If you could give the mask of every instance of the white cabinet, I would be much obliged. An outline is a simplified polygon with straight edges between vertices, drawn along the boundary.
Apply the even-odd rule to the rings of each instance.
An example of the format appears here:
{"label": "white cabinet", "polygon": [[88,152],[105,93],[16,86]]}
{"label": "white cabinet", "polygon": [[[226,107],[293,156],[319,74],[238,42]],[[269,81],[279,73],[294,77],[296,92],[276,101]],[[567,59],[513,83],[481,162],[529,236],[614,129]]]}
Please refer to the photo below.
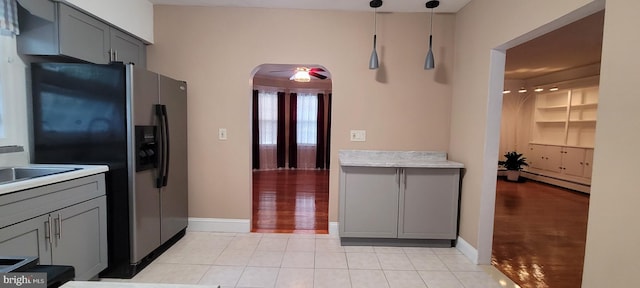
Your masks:
{"label": "white cabinet", "polygon": [[460,168],[400,168],[378,167],[342,167],[341,169],[340,182],[340,237],[345,238],[386,238],[455,240],[457,235],[458,207]]}
{"label": "white cabinet", "polygon": [[[526,156],[529,163],[529,171],[538,173],[544,175],[562,178],[575,181],[581,179],[588,180],[591,176],[591,171],[593,155],[593,148],[574,147],[550,145],[530,144],[528,153],[524,155]],[[590,183],[586,180],[585,184]]]}
{"label": "white cabinet", "polygon": [[586,149],[585,153],[584,166],[585,164],[583,173],[584,177],[588,177],[590,178],[592,174],[592,170],[594,154],[594,149]]}
{"label": "white cabinet", "polygon": [[91,176],[17,192],[0,196],[0,255],[19,256],[31,256],[39,258],[39,263],[45,265],[69,265],[75,267],[75,280],[88,280],[95,276],[108,266],[107,252],[106,203],[104,174]]}
{"label": "white cabinet", "polygon": [[594,147],[595,128],[597,119],[598,93],[599,86],[592,86],[578,89],[568,89],[536,95],[536,102],[534,108],[534,114],[531,142],[539,144],[559,145],[585,147]]}
{"label": "white cabinet", "polygon": [[533,117],[529,150],[525,155],[531,166],[525,170],[536,174],[530,175],[525,174],[525,177],[584,192],[588,192],[591,179],[593,152],[595,141],[595,129],[597,120],[598,92],[597,79],[585,78],[576,83],[573,88],[538,94],[535,97],[535,104],[533,108]]}

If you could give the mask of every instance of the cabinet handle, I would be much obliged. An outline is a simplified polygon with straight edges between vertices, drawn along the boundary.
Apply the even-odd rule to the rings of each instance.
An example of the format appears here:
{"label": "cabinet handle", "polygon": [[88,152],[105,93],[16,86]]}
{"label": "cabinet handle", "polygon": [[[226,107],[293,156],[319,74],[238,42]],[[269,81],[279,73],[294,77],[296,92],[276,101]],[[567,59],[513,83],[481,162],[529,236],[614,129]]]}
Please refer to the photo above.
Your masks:
{"label": "cabinet handle", "polygon": [[52,243],[52,236],[51,238],[52,230],[51,225],[52,220],[50,214],[48,217],[46,229],[45,234],[45,238],[48,239],[49,244],[51,245]]}
{"label": "cabinet handle", "polygon": [[406,177],[407,177],[406,174],[406,170],[404,169],[403,168],[401,172],[402,174],[403,184],[405,188],[406,186],[406,182],[407,184]]}
{"label": "cabinet handle", "polygon": [[397,184],[399,185],[400,183],[400,169],[397,169],[396,172],[395,179]]}
{"label": "cabinet handle", "polygon": [[110,49],[108,51],[108,58],[109,62],[112,62],[113,60],[113,51],[114,50]]}
{"label": "cabinet handle", "polygon": [[589,166],[589,162],[586,162],[586,165]]}
{"label": "cabinet handle", "polygon": [[580,162],[580,165],[584,165],[584,163],[582,162]]}
{"label": "cabinet handle", "polygon": [[115,60],[113,61],[118,61],[118,55],[117,50],[114,50],[114,56]]}
{"label": "cabinet handle", "polygon": [[58,218],[56,218],[57,225],[56,226],[57,232],[56,230],[56,235],[58,239],[62,239],[61,238],[62,227],[61,229],[62,219],[60,213],[58,213]]}

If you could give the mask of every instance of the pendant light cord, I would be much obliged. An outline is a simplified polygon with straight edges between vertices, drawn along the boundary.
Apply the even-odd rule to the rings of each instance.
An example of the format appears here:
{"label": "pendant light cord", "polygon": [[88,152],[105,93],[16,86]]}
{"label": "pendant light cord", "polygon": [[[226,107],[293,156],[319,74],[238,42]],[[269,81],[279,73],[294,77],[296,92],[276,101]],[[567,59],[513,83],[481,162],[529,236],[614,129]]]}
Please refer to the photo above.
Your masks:
{"label": "pendant light cord", "polygon": [[374,50],[376,46],[377,30],[377,8],[374,8],[374,39],[373,44]]}
{"label": "pendant light cord", "polygon": [[433,13],[434,9],[432,7],[431,9],[430,26],[429,44],[430,49],[432,46],[432,35],[433,19]]}

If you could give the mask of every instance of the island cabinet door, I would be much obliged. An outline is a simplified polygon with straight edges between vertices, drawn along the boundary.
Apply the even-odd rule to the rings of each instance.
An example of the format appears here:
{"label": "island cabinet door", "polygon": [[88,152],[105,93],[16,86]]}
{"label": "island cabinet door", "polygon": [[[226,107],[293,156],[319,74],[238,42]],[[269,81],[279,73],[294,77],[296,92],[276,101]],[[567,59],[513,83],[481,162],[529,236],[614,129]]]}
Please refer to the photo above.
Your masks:
{"label": "island cabinet door", "polygon": [[397,238],[399,182],[399,169],[395,168],[360,167],[341,167],[340,196],[340,226],[340,237],[393,238]]}
{"label": "island cabinet door", "polygon": [[460,169],[404,168],[401,174],[401,183],[398,228],[398,238],[431,239],[449,239],[454,240],[457,236],[458,208]]}

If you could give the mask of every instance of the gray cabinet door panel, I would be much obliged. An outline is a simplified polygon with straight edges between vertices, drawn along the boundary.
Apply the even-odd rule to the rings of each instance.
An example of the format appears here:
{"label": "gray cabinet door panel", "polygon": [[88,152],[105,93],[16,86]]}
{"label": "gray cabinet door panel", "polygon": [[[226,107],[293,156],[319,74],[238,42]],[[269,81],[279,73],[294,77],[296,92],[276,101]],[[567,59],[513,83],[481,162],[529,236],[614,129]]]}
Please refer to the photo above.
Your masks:
{"label": "gray cabinet door panel", "polygon": [[11,256],[27,256],[39,258],[39,264],[46,265],[51,264],[51,246],[44,234],[49,237],[47,230],[48,224],[48,214],[28,220],[0,229],[0,255]]}
{"label": "gray cabinet door panel", "polygon": [[397,238],[399,182],[397,176],[398,168],[346,167],[342,167],[340,210],[340,237]]}
{"label": "gray cabinet door panel", "polygon": [[106,64],[110,62],[109,53],[109,38],[110,28],[107,24],[79,11],[62,4],[59,4],[59,40],[60,54],[99,64]]}
{"label": "gray cabinet door panel", "polygon": [[146,67],[145,45],[139,40],[115,28],[110,28],[110,42],[111,48],[114,54],[115,61],[119,61],[125,63],[125,64],[132,63],[140,67]]}
{"label": "gray cabinet door panel", "polygon": [[52,258],[55,265],[70,265],[74,266],[76,275],[75,280],[86,280],[90,279],[107,267],[107,249],[103,242],[107,239],[105,222],[106,216],[106,205],[105,196],[68,207],[50,214],[54,220],[53,227],[53,231],[54,246]]}
{"label": "gray cabinet door panel", "polygon": [[459,177],[459,169],[447,169],[405,168],[402,182],[403,188],[400,193],[399,220],[398,238],[439,239],[455,239],[457,232]]}

